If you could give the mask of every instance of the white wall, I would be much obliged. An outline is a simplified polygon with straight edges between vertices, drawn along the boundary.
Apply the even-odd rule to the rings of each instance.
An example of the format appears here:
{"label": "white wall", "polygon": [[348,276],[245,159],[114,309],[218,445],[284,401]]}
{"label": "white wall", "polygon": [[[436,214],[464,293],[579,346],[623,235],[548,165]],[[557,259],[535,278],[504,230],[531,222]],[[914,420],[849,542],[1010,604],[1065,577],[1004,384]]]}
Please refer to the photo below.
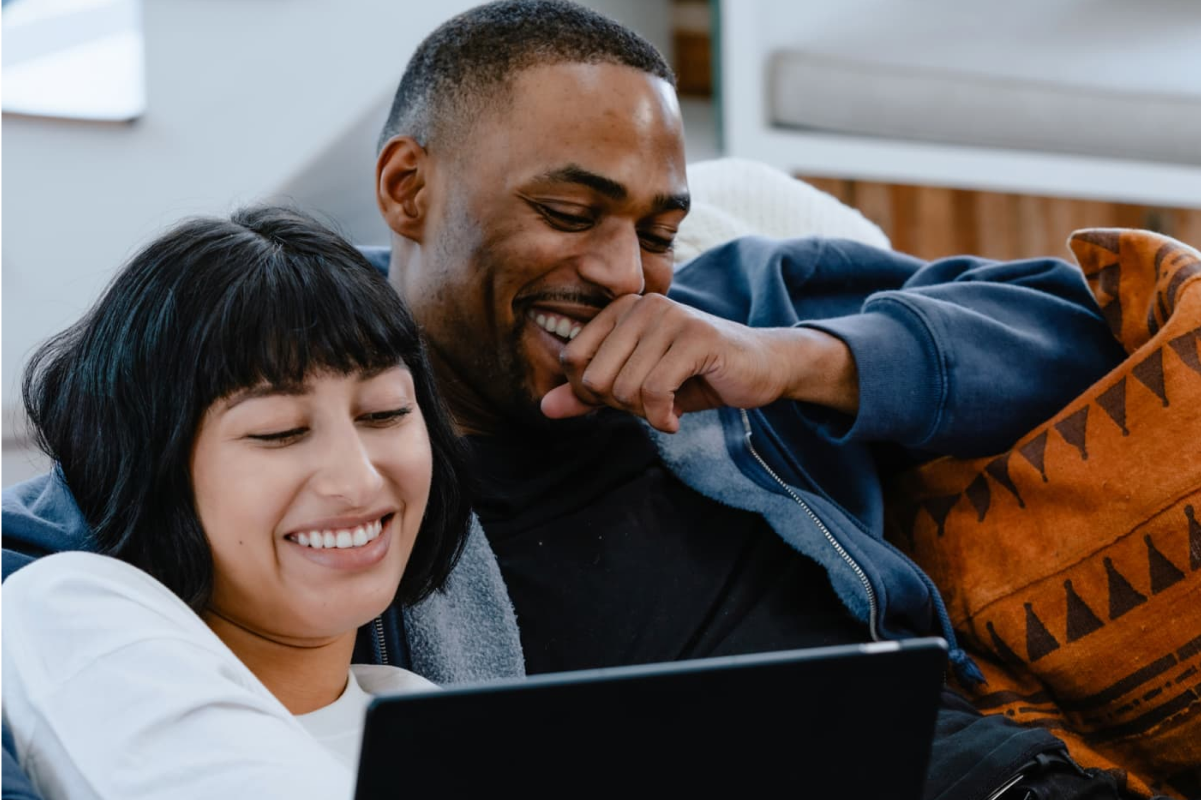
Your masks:
{"label": "white wall", "polygon": [[449,14],[471,3],[457,0],[435,4],[341,0],[152,0],[144,4],[148,112],[130,126],[73,123],[6,116],[3,121],[4,228],[3,257],[3,388],[11,391],[29,348],[76,318],[92,301],[113,270],[135,246],[185,214],[225,210],[282,184],[323,145],[390,87],[421,36]]}
{"label": "white wall", "polygon": [[[475,3],[469,0],[426,3],[409,0],[145,0],[144,21],[148,111],[130,125],[77,123],[8,116],[3,117],[3,188],[4,192],[2,378],[4,436],[3,485],[8,485],[42,469],[45,462],[19,449],[19,377],[28,355],[37,344],[77,319],[92,304],[119,264],[141,244],[184,215],[225,212],[242,203],[280,194],[327,214],[353,239],[366,243],[387,241],[371,196],[375,138],[403,67],[420,40],[442,21]],[[585,3],[637,29],[666,51],[670,37],[668,0],[593,0]]]}

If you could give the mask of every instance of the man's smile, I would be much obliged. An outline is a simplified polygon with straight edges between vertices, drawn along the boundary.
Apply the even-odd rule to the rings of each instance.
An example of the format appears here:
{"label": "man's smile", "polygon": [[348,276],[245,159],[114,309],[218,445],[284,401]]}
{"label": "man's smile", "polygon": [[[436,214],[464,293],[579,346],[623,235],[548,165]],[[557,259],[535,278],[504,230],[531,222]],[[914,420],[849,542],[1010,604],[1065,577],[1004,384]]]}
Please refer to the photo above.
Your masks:
{"label": "man's smile", "polygon": [[569,316],[536,309],[532,309],[527,312],[527,317],[548,332],[566,341],[573,339],[579,334],[585,322],[573,318]]}

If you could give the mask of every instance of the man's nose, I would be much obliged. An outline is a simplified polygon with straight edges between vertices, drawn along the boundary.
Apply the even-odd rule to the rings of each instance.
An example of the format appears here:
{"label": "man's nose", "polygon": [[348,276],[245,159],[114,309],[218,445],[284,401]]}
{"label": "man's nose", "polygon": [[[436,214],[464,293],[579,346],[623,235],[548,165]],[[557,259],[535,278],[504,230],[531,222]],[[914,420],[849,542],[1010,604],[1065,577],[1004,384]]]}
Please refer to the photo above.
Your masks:
{"label": "man's nose", "polygon": [[322,460],[317,466],[312,482],[314,490],[322,496],[340,499],[350,508],[364,508],[368,507],[379,493],[383,485],[383,478],[376,466],[372,454],[353,423],[328,433],[326,443],[318,457]]}
{"label": "man's nose", "polygon": [[614,226],[594,237],[589,252],[581,259],[579,271],[582,278],[609,291],[614,297],[630,294],[641,294],[645,288],[645,277],[642,259],[642,250],[637,231],[631,226]]}

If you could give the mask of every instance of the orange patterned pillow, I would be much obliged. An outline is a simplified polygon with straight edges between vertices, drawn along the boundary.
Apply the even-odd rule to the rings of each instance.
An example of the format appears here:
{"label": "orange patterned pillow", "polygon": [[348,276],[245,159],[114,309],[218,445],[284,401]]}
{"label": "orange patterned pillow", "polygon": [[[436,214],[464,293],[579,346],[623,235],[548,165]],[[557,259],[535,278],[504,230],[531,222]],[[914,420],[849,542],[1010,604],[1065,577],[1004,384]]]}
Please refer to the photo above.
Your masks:
{"label": "orange patterned pillow", "polygon": [[1075,232],[1069,243],[1113,331],[1130,355],[1127,360],[1055,416],[998,456],[974,460],[939,459],[901,476],[890,488],[889,538],[925,568],[943,593],[955,627],[986,676],[987,684],[965,689],[983,711],[1006,714],[1023,724],[1045,727],[1061,736],[1081,764],[1124,771],[1130,791],[1201,797],[1201,257],[1195,249],[1147,231],[1095,229]]}

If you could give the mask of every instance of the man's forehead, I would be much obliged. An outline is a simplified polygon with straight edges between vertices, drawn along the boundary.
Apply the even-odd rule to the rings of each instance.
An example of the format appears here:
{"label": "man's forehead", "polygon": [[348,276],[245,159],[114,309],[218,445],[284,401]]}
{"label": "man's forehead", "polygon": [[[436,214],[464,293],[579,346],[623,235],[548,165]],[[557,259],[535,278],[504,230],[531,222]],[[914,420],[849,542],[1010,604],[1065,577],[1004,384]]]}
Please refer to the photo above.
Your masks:
{"label": "man's forehead", "polygon": [[506,177],[523,184],[540,183],[576,184],[618,201],[630,196],[662,195],[663,205],[686,203],[687,188],[682,123],[674,90],[666,81],[631,67],[606,63],[588,64],[569,62],[529,67],[517,73],[507,89],[509,96],[494,115],[479,120],[477,145],[518,172]]}

